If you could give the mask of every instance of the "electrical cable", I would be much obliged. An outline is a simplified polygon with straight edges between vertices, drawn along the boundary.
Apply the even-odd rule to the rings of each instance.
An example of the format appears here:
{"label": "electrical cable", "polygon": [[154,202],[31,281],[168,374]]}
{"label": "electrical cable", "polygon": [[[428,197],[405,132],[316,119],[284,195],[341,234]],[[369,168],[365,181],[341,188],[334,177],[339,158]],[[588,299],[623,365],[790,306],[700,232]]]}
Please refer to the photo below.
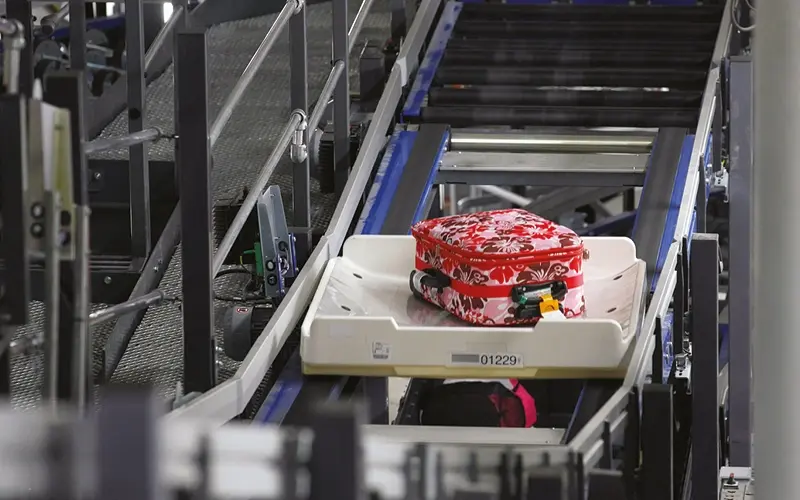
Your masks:
{"label": "electrical cable", "polygon": [[242,296],[225,296],[214,293],[214,299],[222,302],[239,303],[253,303],[258,304],[267,303],[270,301],[264,297],[255,290],[258,288],[257,277],[252,271],[244,267],[233,267],[235,268],[225,269],[217,273],[215,279],[228,275],[245,274],[249,276],[250,280],[244,285]]}
{"label": "electrical cable", "polygon": [[[756,23],[754,22],[749,26],[746,27],[741,25],[737,17],[737,8],[739,4],[739,0],[731,0],[731,21],[738,30],[742,32],[751,32],[756,28]],[[744,2],[748,8],[755,12],[756,9],[753,6],[750,0],[744,0]]]}

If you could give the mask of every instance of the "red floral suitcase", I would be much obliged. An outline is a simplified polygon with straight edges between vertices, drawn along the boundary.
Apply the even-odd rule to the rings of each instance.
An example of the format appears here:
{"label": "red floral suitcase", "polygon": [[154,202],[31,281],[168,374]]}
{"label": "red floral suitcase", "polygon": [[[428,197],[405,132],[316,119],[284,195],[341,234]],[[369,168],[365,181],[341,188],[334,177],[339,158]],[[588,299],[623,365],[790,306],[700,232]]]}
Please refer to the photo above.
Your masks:
{"label": "red floral suitcase", "polygon": [[583,242],[572,230],[521,209],[508,209],[445,217],[420,222],[411,229],[416,242],[416,269],[411,273],[410,284],[413,293],[420,298],[444,309],[468,323],[487,326],[535,324],[546,313],[557,309],[567,318],[581,316],[585,311],[582,264],[586,255]]}

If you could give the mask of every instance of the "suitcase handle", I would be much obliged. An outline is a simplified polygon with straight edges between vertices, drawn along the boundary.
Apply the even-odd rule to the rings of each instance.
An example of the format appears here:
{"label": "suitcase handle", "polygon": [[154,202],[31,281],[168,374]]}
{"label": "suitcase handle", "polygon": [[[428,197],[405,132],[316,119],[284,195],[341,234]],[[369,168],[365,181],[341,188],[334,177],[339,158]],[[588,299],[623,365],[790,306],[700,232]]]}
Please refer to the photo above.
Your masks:
{"label": "suitcase handle", "polygon": [[564,281],[553,281],[553,282],[535,285],[523,285],[512,288],[511,295],[512,300],[518,305],[515,314],[515,319],[529,319],[541,317],[545,314],[551,312],[560,311],[563,315],[564,311],[562,302],[566,297],[568,291],[568,287]]}

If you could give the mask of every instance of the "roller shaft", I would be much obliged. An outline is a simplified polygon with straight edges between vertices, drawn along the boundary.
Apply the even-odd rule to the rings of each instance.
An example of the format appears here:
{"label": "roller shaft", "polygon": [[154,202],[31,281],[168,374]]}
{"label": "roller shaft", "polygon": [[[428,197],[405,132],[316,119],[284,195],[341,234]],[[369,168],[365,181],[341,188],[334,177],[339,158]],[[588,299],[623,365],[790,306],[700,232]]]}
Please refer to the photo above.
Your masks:
{"label": "roller shaft", "polygon": [[656,6],[586,6],[564,5],[518,5],[482,3],[465,3],[459,18],[463,20],[506,20],[575,21],[583,20],[592,21],[602,20],[617,21],[648,21],[653,20],[663,22],[719,22],[723,9],[719,6],[702,6],[680,7]]}
{"label": "roller shaft", "polygon": [[509,86],[476,86],[467,88],[449,87],[432,88],[428,95],[428,104],[432,106],[465,105],[522,106],[576,106],[621,107],[631,106],[648,107],[688,107],[699,106],[702,96],[701,91],[676,91],[664,92],[637,90],[625,91],[607,91],[595,90],[587,91],[565,90],[543,90]]}
{"label": "roller shaft", "polygon": [[516,127],[540,126],[595,127],[633,127],[640,128],[663,127],[679,127],[692,128],[697,125],[698,112],[696,108],[687,109],[675,108],[664,109],[644,108],[540,107],[527,107],[523,108],[479,106],[473,107],[429,107],[422,108],[421,121],[425,123],[445,123],[455,127],[472,127],[501,125]]}
{"label": "roller shaft", "polygon": [[668,37],[677,40],[713,40],[718,30],[718,23],[685,23],[678,25],[674,23],[660,23],[572,22],[511,21],[459,20],[454,27],[454,35],[465,37],[488,37],[542,39],[583,39],[604,40],[611,39],[632,41],[641,39],[652,40],[660,40]]}
{"label": "roller shaft", "polygon": [[440,85],[509,85],[554,86],[641,87],[694,89],[701,88],[706,78],[706,72],[701,70],[687,70],[681,71],[658,69],[641,70],[631,69],[608,69],[602,68],[594,69],[522,68],[503,66],[488,67],[468,66],[451,66],[438,69],[434,82]]}
{"label": "roller shaft", "polygon": [[651,52],[624,50],[581,50],[535,51],[522,49],[451,50],[446,51],[439,67],[480,65],[495,66],[513,65],[530,66],[554,66],[578,68],[628,68],[632,67],[655,68],[676,67],[676,69],[695,68],[704,69],[708,68],[711,54],[690,52],[666,52],[655,55]]}
{"label": "roller shaft", "polygon": [[650,152],[655,135],[587,134],[545,134],[478,132],[467,130],[451,130],[450,148],[454,151],[463,151],[533,153],[587,152],[600,153],[630,153],[634,154]]}

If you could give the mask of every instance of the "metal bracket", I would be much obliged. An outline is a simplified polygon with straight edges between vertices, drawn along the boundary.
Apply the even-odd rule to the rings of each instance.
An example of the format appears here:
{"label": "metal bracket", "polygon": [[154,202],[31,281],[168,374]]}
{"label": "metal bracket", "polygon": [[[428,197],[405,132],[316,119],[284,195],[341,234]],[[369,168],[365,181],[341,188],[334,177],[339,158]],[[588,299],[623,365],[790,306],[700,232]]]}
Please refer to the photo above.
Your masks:
{"label": "metal bracket", "polygon": [[294,1],[296,5],[293,14],[299,14],[305,7],[305,0],[292,0]]}
{"label": "metal bracket", "polygon": [[257,210],[262,258],[264,267],[264,287],[266,296],[275,299],[281,299],[286,294],[286,278],[295,278],[298,272],[295,249],[295,237],[288,231],[282,199],[279,187],[272,185],[257,200]]}
{"label": "metal bracket", "polygon": [[300,114],[301,120],[296,129],[291,141],[290,150],[290,154],[291,160],[295,163],[299,163],[305,161],[308,156],[308,148],[305,133],[308,127],[308,122],[306,113],[301,110],[294,110],[293,114]]}
{"label": "metal bracket", "polygon": [[722,191],[726,202],[728,201],[729,179],[729,175],[728,170],[724,168],[714,173],[711,182],[711,189],[715,191]]}

